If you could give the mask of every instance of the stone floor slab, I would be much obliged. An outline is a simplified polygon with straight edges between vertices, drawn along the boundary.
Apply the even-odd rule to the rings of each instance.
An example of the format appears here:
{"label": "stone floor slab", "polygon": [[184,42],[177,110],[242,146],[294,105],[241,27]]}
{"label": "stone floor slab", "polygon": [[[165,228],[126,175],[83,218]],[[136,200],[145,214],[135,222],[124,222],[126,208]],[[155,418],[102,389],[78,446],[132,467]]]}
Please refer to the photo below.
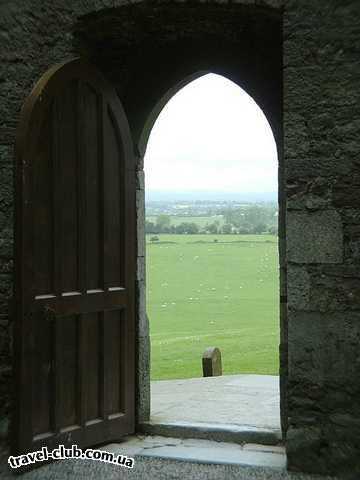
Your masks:
{"label": "stone floor slab", "polygon": [[[121,442],[104,446],[104,450],[120,454],[133,455],[135,459],[135,464],[133,470],[127,470],[122,467],[101,462],[86,460],[70,460],[58,461],[48,465],[44,465],[30,472],[21,475],[21,480],[153,480],[318,480],[337,480],[333,478],[299,474],[287,472],[285,468],[285,454],[283,448],[279,448],[275,451],[265,452],[259,451],[258,446],[254,445],[241,446],[225,443],[191,439],[185,440],[155,436],[132,436],[125,439]],[[20,477],[7,468],[6,457],[2,457],[0,461],[0,479],[5,480],[14,480]]]}
{"label": "stone floor slab", "polygon": [[151,423],[194,422],[229,424],[244,426],[251,426],[265,429],[280,430],[280,407],[279,380],[278,376],[243,374],[245,375],[235,375],[177,380],[151,381]]}

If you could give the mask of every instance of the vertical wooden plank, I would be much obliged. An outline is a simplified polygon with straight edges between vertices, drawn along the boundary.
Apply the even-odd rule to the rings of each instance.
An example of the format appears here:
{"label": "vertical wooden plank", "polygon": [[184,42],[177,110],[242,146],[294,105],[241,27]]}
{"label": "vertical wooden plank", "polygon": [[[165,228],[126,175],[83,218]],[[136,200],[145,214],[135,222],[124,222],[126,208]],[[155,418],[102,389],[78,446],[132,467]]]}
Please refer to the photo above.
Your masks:
{"label": "vertical wooden plank", "polygon": [[87,214],[84,226],[84,235],[86,235],[87,243],[84,251],[86,255],[85,259],[87,267],[87,271],[86,286],[87,290],[102,289],[102,258],[103,254],[102,235],[102,207],[103,203],[102,198],[103,185],[102,178],[102,162],[103,154],[100,155],[100,148],[101,142],[98,137],[101,132],[99,128],[99,114],[101,119],[101,114],[99,111],[99,102],[98,95],[87,84],[83,84],[82,89],[82,119],[83,127],[82,132],[83,142],[83,153],[86,160],[86,172],[84,169],[85,185],[85,193]]}
{"label": "vertical wooden plank", "polygon": [[82,293],[86,292],[87,265],[88,265],[86,253],[87,249],[87,239],[88,237],[86,228],[87,222],[87,199],[86,182],[88,158],[86,148],[87,142],[91,141],[91,137],[87,137],[86,121],[87,113],[85,109],[86,101],[83,82],[79,80],[76,83],[76,114],[77,136],[76,142],[77,144],[77,170],[76,174],[77,194],[77,226],[78,230],[77,243],[77,259],[78,281],[78,290]]}
{"label": "vertical wooden plank", "polygon": [[84,328],[83,332],[84,338],[83,344],[84,352],[84,357],[83,368],[86,372],[86,376],[83,375],[86,379],[84,383],[84,398],[86,406],[85,418],[86,422],[101,418],[100,407],[100,371],[102,364],[100,360],[100,347],[101,337],[99,317],[99,313],[89,313],[84,315]]}
{"label": "vertical wooden plank", "polygon": [[100,272],[100,282],[102,290],[106,288],[105,282],[106,270],[106,250],[107,248],[105,236],[107,216],[106,215],[105,193],[107,188],[105,176],[105,161],[106,157],[105,144],[105,124],[104,124],[106,112],[106,103],[103,95],[99,95],[98,102],[98,137],[99,141],[98,150],[98,166],[99,188],[99,217],[100,265],[99,264]]}
{"label": "vertical wooden plank", "polygon": [[[106,159],[104,132],[105,127],[104,123],[106,104],[103,94],[98,96],[98,137],[99,141],[98,148],[98,166],[99,188],[99,229],[100,265],[99,263],[101,288],[105,290],[105,275],[106,267],[105,252],[106,246],[105,239],[106,217],[104,196],[106,190],[104,168],[105,157]],[[106,386],[107,382],[108,355],[107,346],[107,326],[105,320],[105,314],[103,310],[99,314],[100,347],[99,350],[99,372],[100,370],[99,385],[100,394],[99,397],[99,415],[106,423],[108,414],[107,405],[108,405],[107,390]]]}
{"label": "vertical wooden plank", "polygon": [[109,108],[105,108],[104,131],[105,155],[106,161],[104,165],[104,180],[106,187],[104,192],[105,226],[104,238],[105,238],[105,270],[104,274],[106,287],[117,287],[121,286],[121,267],[120,252],[122,251],[121,236],[121,209],[124,207],[121,204],[121,197],[120,178],[121,172],[122,150],[118,140]]}
{"label": "vertical wooden plank", "polygon": [[119,310],[105,312],[106,338],[106,378],[105,385],[107,405],[107,414],[111,416],[122,413],[122,406],[121,386],[122,380],[121,376],[122,360],[122,344],[121,332],[122,328],[121,313]]}
{"label": "vertical wooden plank", "polygon": [[[76,83],[76,114],[77,136],[77,174],[76,178],[77,188],[77,201],[78,205],[77,214],[78,237],[77,254],[78,284],[78,289],[82,294],[86,294],[87,272],[87,233],[86,229],[87,221],[87,191],[86,187],[87,167],[86,144],[87,140],[85,103],[86,101],[83,82],[79,79]],[[84,314],[77,315],[77,370],[76,409],[77,414],[76,422],[84,428],[86,418],[86,385],[88,373],[86,367],[86,339],[85,335],[86,329]]]}
{"label": "vertical wooden plank", "polygon": [[85,315],[81,314],[77,316],[77,368],[76,401],[76,423],[83,427],[84,427],[86,420],[87,394],[86,386],[88,379],[90,366],[87,363],[87,358],[86,354],[87,348],[87,337],[86,332],[89,327],[86,321]]}
{"label": "vertical wooden plank", "polygon": [[99,393],[99,414],[102,419],[107,420],[107,407],[108,399],[107,401],[106,378],[106,369],[108,368],[108,364],[107,357],[108,359],[107,348],[107,338],[106,334],[104,312],[100,312],[98,317],[99,327]]}
{"label": "vertical wooden plank", "polygon": [[58,433],[60,429],[61,415],[60,411],[61,407],[60,399],[61,397],[60,385],[61,371],[61,345],[62,341],[61,336],[61,332],[59,328],[59,320],[50,312],[46,312],[51,330],[51,353],[52,365],[51,372],[52,376],[51,381],[51,394],[52,400],[50,410],[51,417],[50,421],[51,425],[51,431]]}
{"label": "vertical wooden plank", "polygon": [[[62,287],[62,221],[61,201],[62,193],[63,178],[62,169],[60,164],[59,145],[60,141],[59,134],[59,119],[61,118],[59,100],[54,98],[51,111],[51,133],[52,147],[51,154],[52,162],[51,183],[53,188],[52,205],[52,215],[53,213],[52,228],[53,274],[53,289],[56,296],[61,295]],[[47,317],[51,332],[51,393],[50,416],[51,431],[57,434],[60,429],[60,393],[61,361],[60,357],[61,347],[61,343],[59,325],[54,312],[45,311],[45,316]]]}
{"label": "vertical wooden plank", "polygon": [[58,318],[58,327],[60,331],[61,344],[61,350],[60,354],[61,362],[61,367],[58,372],[59,380],[58,382],[60,390],[58,394],[61,408],[60,423],[62,429],[76,424],[78,417],[77,405],[78,406],[76,395],[78,391],[77,387],[78,379],[78,347],[77,316],[73,315],[64,317]]}
{"label": "vertical wooden plank", "polygon": [[127,409],[126,397],[128,389],[132,388],[132,385],[127,385],[127,373],[131,367],[131,362],[128,360],[133,351],[134,350],[129,342],[129,338],[127,335],[127,326],[126,309],[118,311],[119,333],[119,362],[118,366],[119,370],[119,408],[122,413],[130,413]]}
{"label": "vertical wooden plank", "polygon": [[79,253],[78,246],[79,244],[78,239],[80,227],[78,223],[78,216],[79,194],[77,178],[78,169],[77,128],[76,114],[77,106],[77,82],[73,80],[68,83],[67,87],[62,89],[58,95],[58,109],[59,113],[58,122],[58,135],[59,143],[57,149],[62,172],[61,207],[62,261],[61,260],[62,274],[62,292],[71,292],[78,291],[79,285],[78,257]]}
{"label": "vertical wooden plank", "polygon": [[[34,236],[34,263],[37,267],[34,272],[34,291],[35,295],[53,294],[53,207],[52,197],[53,193],[52,168],[52,123],[48,121],[44,122],[42,140],[38,155],[34,160],[32,179],[32,188],[34,196],[33,206]],[[50,106],[48,113],[51,119],[52,111]]]}
{"label": "vertical wooden plank", "polygon": [[52,104],[51,124],[52,126],[52,170],[51,183],[53,188],[52,207],[53,218],[52,223],[52,236],[53,244],[52,248],[53,252],[53,287],[55,295],[60,295],[62,290],[62,223],[61,221],[62,217],[61,204],[63,179],[62,170],[59,157],[59,124],[58,119],[60,118],[59,105],[59,101],[55,98]]}
{"label": "vertical wooden plank", "polygon": [[32,328],[32,333],[34,340],[34,344],[33,353],[31,358],[32,370],[32,398],[33,410],[32,414],[33,436],[43,434],[52,430],[51,419],[52,401],[53,399],[51,387],[52,369],[52,326],[46,315],[38,314],[33,317]]}

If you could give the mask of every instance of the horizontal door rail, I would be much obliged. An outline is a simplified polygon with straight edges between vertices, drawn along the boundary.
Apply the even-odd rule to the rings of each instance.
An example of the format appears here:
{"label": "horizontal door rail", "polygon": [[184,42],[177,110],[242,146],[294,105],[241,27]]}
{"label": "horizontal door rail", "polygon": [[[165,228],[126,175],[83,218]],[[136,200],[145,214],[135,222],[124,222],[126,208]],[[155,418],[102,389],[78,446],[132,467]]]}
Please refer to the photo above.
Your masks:
{"label": "horizontal door rail", "polygon": [[62,315],[67,315],[87,313],[101,311],[105,311],[125,308],[127,303],[127,293],[125,288],[120,290],[116,290],[96,292],[89,294],[78,294],[62,296],[40,296],[36,298],[31,307],[30,312],[38,312],[47,309],[52,312],[57,316]]}

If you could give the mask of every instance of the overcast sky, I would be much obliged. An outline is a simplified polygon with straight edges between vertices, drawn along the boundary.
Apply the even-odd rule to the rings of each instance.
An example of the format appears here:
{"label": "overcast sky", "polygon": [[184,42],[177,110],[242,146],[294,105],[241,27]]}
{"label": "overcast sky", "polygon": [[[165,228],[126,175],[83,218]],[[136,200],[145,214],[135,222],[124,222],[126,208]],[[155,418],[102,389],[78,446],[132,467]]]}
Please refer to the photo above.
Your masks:
{"label": "overcast sky", "polygon": [[277,192],[277,158],[276,147],[271,129],[262,111],[248,94],[232,82],[221,76],[210,73],[190,83],[173,96],[161,112],[152,130],[148,144],[145,159],[146,188],[150,190],[179,192],[188,191],[249,192]]}

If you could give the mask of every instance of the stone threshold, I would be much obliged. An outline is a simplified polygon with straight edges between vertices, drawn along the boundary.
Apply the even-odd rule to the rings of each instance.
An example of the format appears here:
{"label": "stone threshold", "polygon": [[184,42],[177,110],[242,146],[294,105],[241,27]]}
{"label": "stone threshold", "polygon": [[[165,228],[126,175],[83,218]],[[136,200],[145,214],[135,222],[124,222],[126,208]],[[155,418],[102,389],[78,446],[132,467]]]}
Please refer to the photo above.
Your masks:
{"label": "stone threshold", "polygon": [[233,443],[199,439],[187,439],[159,436],[138,436],[128,437],[123,443],[108,445],[105,449],[119,453],[123,453],[136,459],[143,458],[154,458],[211,465],[211,464],[222,465],[233,465],[251,467],[269,468],[284,472],[286,469],[286,456],[284,446],[267,446],[248,443],[241,445]]}
{"label": "stone threshold", "polygon": [[179,421],[169,422],[154,422],[150,421],[141,423],[138,427],[138,432],[150,435],[155,435],[185,439],[198,439],[209,440],[217,442],[226,442],[240,445],[248,443],[272,446],[280,445],[282,441],[281,431],[244,425],[214,423],[196,422],[183,422]]}
{"label": "stone threshold", "polygon": [[[341,480],[334,477],[328,477],[290,472],[286,470],[286,454],[283,446],[269,446],[246,443],[241,445],[232,443],[198,439],[188,439],[143,435],[134,435],[123,438],[116,443],[108,444],[98,448],[118,454],[134,457],[135,463],[132,470],[106,463],[86,460],[65,460],[45,465],[21,475],[23,480],[60,480],[64,479],[91,480],[156,480],[238,480]],[[5,480],[13,480],[21,477],[12,471],[9,471],[5,456],[0,462],[0,479]]]}

